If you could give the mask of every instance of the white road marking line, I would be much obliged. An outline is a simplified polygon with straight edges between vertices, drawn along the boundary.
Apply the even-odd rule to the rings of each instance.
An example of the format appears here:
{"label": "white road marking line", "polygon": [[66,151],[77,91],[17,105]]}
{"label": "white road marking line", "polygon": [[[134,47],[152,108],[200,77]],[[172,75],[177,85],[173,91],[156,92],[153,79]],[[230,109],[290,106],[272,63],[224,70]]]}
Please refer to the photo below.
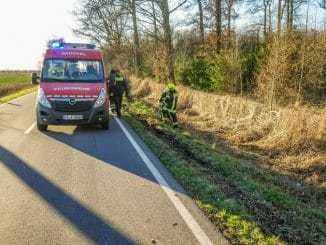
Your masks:
{"label": "white road marking line", "polygon": [[29,134],[33,129],[36,125],[36,122],[35,122],[27,129],[26,130],[24,133],[25,134]]}
{"label": "white road marking line", "polygon": [[199,225],[187,209],[176,195],[170,186],[164,178],[159,172],[135,140],[130,134],[118,118],[114,116],[115,119],[122,130],[141,158],[152,173],[159,184],[176,208],[182,217],[185,222],[188,226],[200,244],[204,244],[206,245],[213,244],[206,234]]}
{"label": "white road marking line", "polygon": [[37,92],[38,91],[34,92],[21,96],[7,102],[0,104],[0,107],[11,103],[16,101],[17,100],[21,99],[22,98],[33,94]]}

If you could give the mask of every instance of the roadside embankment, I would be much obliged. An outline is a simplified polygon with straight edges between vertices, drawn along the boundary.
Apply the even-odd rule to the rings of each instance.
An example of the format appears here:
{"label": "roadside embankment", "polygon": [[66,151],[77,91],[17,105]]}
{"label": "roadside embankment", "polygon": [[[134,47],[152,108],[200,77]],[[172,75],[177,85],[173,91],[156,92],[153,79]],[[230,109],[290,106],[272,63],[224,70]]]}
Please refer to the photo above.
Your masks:
{"label": "roadside embankment", "polygon": [[[205,136],[210,142],[218,144],[222,142],[228,147],[222,147],[227,151],[231,149],[232,153],[258,160],[261,165],[273,171],[290,177],[297,182],[295,189],[304,196],[325,202],[325,194],[326,182],[325,178],[326,174],[326,108],[319,109],[306,107],[292,108],[278,108],[271,111],[267,106],[244,98],[222,95],[217,95],[194,90],[178,84],[177,89],[179,94],[178,115],[181,127]],[[160,84],[148,79],[143,80],[131,77],[132,95],[157,108],[157,101],[164,88],[164,84]]]}

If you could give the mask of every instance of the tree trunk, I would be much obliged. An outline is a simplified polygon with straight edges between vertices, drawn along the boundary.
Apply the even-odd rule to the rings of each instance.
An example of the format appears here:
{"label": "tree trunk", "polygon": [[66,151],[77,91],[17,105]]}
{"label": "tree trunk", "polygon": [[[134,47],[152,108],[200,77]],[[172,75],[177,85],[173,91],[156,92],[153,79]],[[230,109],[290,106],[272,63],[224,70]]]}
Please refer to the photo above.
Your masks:
{"label": "tree trunk", "polygon": [[217,52],[220,52],[221,50],[222,44],[221,39],[222,41],[221,35],[222,37],[222,23],[221,25],[222,19],[222,13],[221,4],[221,0],[215,0],[215,18],[216,36],[216,48]]}
{"label": "tree trunk", "polygon": [[264,8],[264,13],[263,26],[264,34],[264,38],[266,41],[267,33],[267,2],[266,0],[263,2]]}
{"label": "tree trunk", "polygon": [[231,35],[231,15],[232,7],[228,7],[227,14],[227,37],[228,43],[230,43]]}
{"label": "tree trunk", "polygon": [[139,39],[137,21],[136,4],[136,0],[131,0],[131,4],[133,25],[133,29],[134,33],[133,32],[134,44],[134,66],[136,75],[139,75],[140,65],[140,56],[139,49],[140,51],[139,44]]}
{"label": "tree trunk", "polygon": [[293,29],[293,0],[286,0],[287,19],[286,20],[287,33],[291,33]]}
{"label": "tree trunk", "polygon": [[272,18],[271,5],[271,1],[269,2],[268,11],[269,24],[268,31],[268,36],[270,36],[272,31]]}
{"label": "tree trunk", "polygon": [[278,36],[280,36],[282,29],[281,30],[282,24],[282,0],[278,0],[278,8],[277,23],[277,32]]}
{"label": "tree trunk", "polygon": [[167,55],[167,63],[169,75],[169,79],[170,81],[174,81],[174,65],[173,52],[172,39],[170,23],[169,19],[170,13],[169,11],[168,0],[164,0],[160,3],[163,19],[163,27],[165,39],[165,44]]}
{"label": "tree trunk", "polygon": [[203,13],[202,3],[201,1],[203,0],[197,0],[199,13],[200,26],[200,30],[201,44],[204,45],[204,28]]}
{"label": "tree trunk", "polygon": [[155,76],[160,83],[162,82],[162,76],[161,72],[157,72],[157,69],[156,71],[159,62],[159,58],[161,54],[160,50],[159,49],[159,42],[158,31],[157,20],[157,16],[155,6],[153,1],[151,1],[152,13],[153,18],[154,36],[154,40],[155,44],[154,49],[155,49],[154,56],[155,61],[154,64],[154,72]]}
{"label": "tree trunk", "polygon": [[154,2],[152,0],[152,6],[153,22],[154,30],[155,46],[157,50],[158,47],[158,33],[157,20]]}

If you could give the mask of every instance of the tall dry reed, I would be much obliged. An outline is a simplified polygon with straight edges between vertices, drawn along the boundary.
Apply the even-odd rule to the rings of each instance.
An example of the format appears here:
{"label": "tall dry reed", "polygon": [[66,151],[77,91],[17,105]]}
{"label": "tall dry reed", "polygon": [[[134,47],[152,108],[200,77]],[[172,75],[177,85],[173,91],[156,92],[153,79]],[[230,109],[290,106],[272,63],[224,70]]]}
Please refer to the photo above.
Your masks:
{"label": "tall dry reed", "polygon": [[[176,86],[179,94],[178,111],[181,125],[190,123],[193,128],[205,132],[211,133],[235,145],[247,146],[269,156],[274,159],[273,163],[277,163],[277,167],[285,170],[308,173],[305,177],[308,181],[320,186],[325,184],[324,176],[326,165],[326,108],[322,109],[313,109],[305,107],[293,108],[278,108],[271,111],[267,106],[245,98],[225,95],[217,95],[194,90],[180,85]],[[132,95],[139,98],[157,107],[157,100],[166,85],[157,83],[148,79],[143,80],[131,77]],[[311,179],[311,176],[317,174],[317,178]]]}

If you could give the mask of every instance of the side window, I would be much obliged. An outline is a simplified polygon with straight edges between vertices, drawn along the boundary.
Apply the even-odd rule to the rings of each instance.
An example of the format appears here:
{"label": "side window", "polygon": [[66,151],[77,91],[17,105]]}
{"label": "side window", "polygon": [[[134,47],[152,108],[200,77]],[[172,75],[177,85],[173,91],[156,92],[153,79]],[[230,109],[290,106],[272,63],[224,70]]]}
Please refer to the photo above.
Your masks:
{"label": "side window", "polygon": [[50,77],[49,76],[49,65],[50,67],[49,62],[45,62],[43,69],[42,76],[46,78]]}

